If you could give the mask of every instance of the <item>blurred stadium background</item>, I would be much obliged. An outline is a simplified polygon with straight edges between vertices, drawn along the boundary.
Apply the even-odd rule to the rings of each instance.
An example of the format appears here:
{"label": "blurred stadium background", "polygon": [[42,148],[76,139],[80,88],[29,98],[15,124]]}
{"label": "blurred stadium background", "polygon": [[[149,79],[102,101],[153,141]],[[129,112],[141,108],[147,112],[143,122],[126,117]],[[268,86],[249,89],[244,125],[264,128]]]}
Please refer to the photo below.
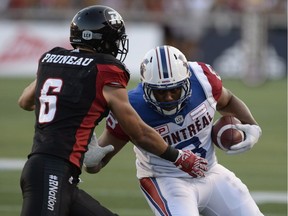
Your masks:
{"label": "blurred stadium background", "polygon": [[[222,77],[224,84],[245,101],[251,109],[264,131],[259,144],[249,153],[232,157],[218,151],[219,162],[232,170],[246,183],[265,215],[278,216],[287,215],[287,1],[282,0],[135,0],[7,0],[1,0],[0,9],[0,85],[1,110],[0,121],[0,216],[14,216],[19,215],[21,204],[21,195],[19,185],[19,175],[27,154],[30,150],[33,133],[34,115],[17,107],[17,100],[23,88],[35,78],[39,55],[55,46],[69,47],[69,27],[70,21],[77,11],[84,7],[95,4],[104,4],[117,10],[124,18],[130,43],[130,51],[125,62],[130,70],[132,79],[129,88],[134,87],[138,79],[139,65],[146,51],[155,46],[163,44],[174,45],[184,52],[190,60],[201,61],[211,64]],[[84,182],[80,185],[104,204],[120,214],[130,216],[148,216],[152,214],[138,187],[138,183],[135,176],[134,155],[130,144],[98,175],[83,174],[82,178]],[[101,133],[101,126],[96,132]]]}

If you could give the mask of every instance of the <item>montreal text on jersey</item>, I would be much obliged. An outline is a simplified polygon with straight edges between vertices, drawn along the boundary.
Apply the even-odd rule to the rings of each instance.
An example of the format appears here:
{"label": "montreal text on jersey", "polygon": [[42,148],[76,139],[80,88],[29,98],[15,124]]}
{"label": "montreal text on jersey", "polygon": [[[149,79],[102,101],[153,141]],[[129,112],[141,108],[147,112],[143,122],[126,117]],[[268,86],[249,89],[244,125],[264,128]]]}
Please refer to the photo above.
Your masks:
{"label": "montreal text on jersey", "polygon": [[[192,124],[190,124],[186,127],[176,131],[168,133],[169,130],[165,130],[165,125],[161,126],[156,129],[158,132],[169,145],[177,144],[178,143],[182,141],[192,137],[199,133],[200,131],[206,127],[211,123],[213,119],[208,112],[206,114],[201,117],[197,118]],[[166,135],[165,136],[165,131],[167,131]]]}

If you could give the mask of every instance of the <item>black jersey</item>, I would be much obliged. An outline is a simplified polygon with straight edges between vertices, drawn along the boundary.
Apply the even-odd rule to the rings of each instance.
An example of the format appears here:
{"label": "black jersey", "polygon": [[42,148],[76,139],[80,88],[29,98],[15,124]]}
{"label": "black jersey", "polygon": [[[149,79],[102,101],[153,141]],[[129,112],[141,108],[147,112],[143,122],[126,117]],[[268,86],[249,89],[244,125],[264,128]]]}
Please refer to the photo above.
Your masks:
{"label": "black jersey", "polygon": [[105,54],[97,54],[75,50],[69,50],[57,47],[43,54],[39,61],[35,100],[35,113],[36,117],[34,141],[31,154],[42,153],[57,156],[67,160],[79,167],[82,165],[83,157],[95,127],[108,112],[107,104],[102,93],[104,85],[111,85],[117,87],[126,87],[129,80],[129,73],[124,64],[119,61],[111,55]]}

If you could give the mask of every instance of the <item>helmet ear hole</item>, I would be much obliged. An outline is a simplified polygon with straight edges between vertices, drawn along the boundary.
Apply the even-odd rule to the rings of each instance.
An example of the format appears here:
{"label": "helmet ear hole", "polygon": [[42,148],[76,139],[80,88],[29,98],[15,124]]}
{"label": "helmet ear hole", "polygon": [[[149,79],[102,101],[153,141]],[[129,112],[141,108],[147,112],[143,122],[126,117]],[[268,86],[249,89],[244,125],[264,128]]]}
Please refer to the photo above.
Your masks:
{"label": "helmet ear hole", "polygon": [[72,20],[70,27],[70,41],[71,45],[75,48],[78,46],[87,47],[99,53],[103,53],[110,54],[116,57],[120,54],[119,60],[125,61],[124,60],[128,52],[128,41],[127,36],[125,30],[125,24],[121,16],[118,12],[111,8],[106,6],[98,5],[87,7],[81,10],[76,14]]}
{"label": "helmet ear hole", "polygon": [[[183,53],[177,49],[171,46],[160,46],[147,52],[141,64],[141,80],[143,88],[144,94],[144,99],[153,106],[156,110],[162,114],[167,115],[172,115],[178,113],[185,105],[187,100],[191,95],[190,74],[188,67],[188,63]],[[173,89],[176,88],[181,88],[181,95],[179,99],[171,102],[157,102],[153,94],[153,90],[162,90]],[[171,111],[172,106],[176,108]]]}

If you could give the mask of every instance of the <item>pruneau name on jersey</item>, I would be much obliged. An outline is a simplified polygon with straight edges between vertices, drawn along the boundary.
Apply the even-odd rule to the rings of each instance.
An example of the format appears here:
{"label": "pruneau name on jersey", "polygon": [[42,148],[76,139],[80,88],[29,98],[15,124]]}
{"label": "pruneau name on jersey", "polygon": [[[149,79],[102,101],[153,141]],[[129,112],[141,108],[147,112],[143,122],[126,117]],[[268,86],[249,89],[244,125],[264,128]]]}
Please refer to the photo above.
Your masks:
{"label": "pruneau name on jersey", "polygon": [[75,65],[88,66],[93,60],[93,58],[91,58],[85,57],[87,58],[75,56],[70,55],[66,55],[46,53],[46,55],[42,58],[41,62],[51,63],[66,64],[71,65]]}

